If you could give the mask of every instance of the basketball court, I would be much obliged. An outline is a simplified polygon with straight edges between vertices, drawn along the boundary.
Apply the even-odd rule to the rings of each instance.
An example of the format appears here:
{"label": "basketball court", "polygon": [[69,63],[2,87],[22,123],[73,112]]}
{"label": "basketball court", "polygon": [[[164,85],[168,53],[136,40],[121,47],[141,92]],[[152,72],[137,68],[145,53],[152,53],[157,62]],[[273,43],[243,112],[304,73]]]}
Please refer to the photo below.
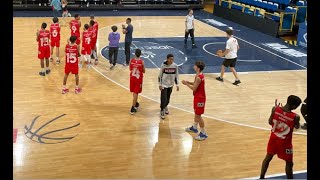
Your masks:
{"label": "basketball court", "polygon": [[[99,54],[99,64],[90,68],[83,67],[80,71],[80,86],[84,90],[79,94],[74,93],[75,81],[73,75],[69,76],[67,86],[71,91],[66,94],[61,94],[62,83],[64,74],[64,57],[63,49],[70,34],[67,22],[61,29],[60,64],[50,63],[51,73],[43,77],[39,76],[40,63],[37,57],[37,44],[35,34],[43,21],[51,25],[51,17],[13,17],[13,71],[14,89],[13,110],[14,116],[13,127],[17,129],[17,135],[13,147],[13,177],[19,179],[42,178],[51,179],[55,178],[66,179],[112,179],[116,178],[127,179],[153,178],[158,179],[222,179],[226,178],[239,179],[259,176],[262,161],[265,157],[270,131],[268,120],[275,99],[285,104],[287,96],[294,94],[303,99],[307,96],[307,80],[306,51],[287,44],[280,40],[216,17],[204,11],[195,11],[195,40],[198,48],[192,49],[190,37],[188,41],[188,47],[183,47],[184,33],[184,18],[186,14],[178,12],[156,17],[154,12],[148,15],[120,13],[116,16],[99,14],[95,19],[99,22],[98,48]],[[129,68],[122,65],[124,58],[124,35],[121,33],[118,63],[113,70],[109,70],[107,37],[111,30],[111,26],[118,25],[118,33],[127,16],[131,18],[134,29],[131,53],[137,48],[142,49],[146,68],[142,93],[139,97],[140,108],[135,115],[130,115],[132,95],[129,91]],[[208,139],[200,142],[193,139],[196,134],[187,133],[183,130],[193,123],[192,91],[180,82],[184,80],[194,81],[193,65],[196,60],[203,60],[206,64],[205,70],[207,102],[204,117]],[[164,121],[159,118],[160,94],[157,80],[160,65],[169,53],[175,54],[175,61],[179,66],[180,91],[173,91],[169,107],[170,113]],[[230,26],[234,28],[240,47],[236,69],[242,82],[239,86],[233,86],[234,76],[228,69],[222,82],[216,81],[223,60],[215,55],[216,50],[224,48],[227,39],[224,30]],[[293,136],[294,156],[294,165],[293,170],[300,173],[307,169],[307,132],[300,129],[295,131]],[[285,162],[275,156],[268,170],[267,175],[284,173]],[[82,25],[89,22],[88,14],[80,12]],[[295,111],[300,115],[300,107]],[[301,124],[305,122],[301,116]]]}

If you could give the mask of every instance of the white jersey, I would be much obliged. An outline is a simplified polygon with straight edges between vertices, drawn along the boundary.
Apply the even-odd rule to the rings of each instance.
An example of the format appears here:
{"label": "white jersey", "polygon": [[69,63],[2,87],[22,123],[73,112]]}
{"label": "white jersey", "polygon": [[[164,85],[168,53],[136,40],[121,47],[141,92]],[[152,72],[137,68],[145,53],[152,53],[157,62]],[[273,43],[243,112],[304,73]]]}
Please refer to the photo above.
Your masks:
{"label": "white jersey", "polygon": [[187,23],[187,27],[188,31],[189,29],[193,29],[194,28],[193,25],[194,16],[192,14],[191,16],[189,15],[186,16],[186,21],[185,22]]}
{"label": "white jersey", "polygon": [[229,51],[225,56],[226,59],[232,59],[237,58],[238,44],[237,38],[236,40],[232,35],[227,41],[226,44],[226,49],[229,49]]}

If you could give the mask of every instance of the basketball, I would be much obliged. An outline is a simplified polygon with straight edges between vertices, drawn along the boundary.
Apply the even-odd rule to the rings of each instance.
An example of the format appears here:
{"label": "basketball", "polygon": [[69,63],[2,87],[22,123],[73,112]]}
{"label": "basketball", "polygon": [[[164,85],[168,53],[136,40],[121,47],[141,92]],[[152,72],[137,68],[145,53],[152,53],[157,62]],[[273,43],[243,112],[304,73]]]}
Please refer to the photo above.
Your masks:
{"label": "basketball", "polygon": [[224,51],[220,50],[219,50],[215,53],[218,55],[222,53]]}

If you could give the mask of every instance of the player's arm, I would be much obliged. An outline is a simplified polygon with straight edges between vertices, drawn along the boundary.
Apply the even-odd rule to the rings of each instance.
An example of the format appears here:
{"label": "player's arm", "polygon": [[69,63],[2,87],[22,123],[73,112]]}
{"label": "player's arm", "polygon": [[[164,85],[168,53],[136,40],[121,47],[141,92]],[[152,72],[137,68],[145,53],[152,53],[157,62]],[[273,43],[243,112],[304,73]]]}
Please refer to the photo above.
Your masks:
{"label": "player's arm", "polygon": [[297,130],[298,129],[300,128],[300,117],[297,113],[296,116],[294,120],[294,124],[295,122],[294,126]]}
{"label": "player's arm", "polygon": [[162,89],[162,81],[163,71],[164,67],[162,63],[158,77],[159,90],[161,91]]}
{"label": "player's arm", "polygon": [[220,57],[222,57],[229,53],[231,51],[229,49],[225,49],[220,55]]}
{"label": "player's arm", "polygon": [[81,26],[81,21],[77,22],[79,23],[79,29]]}
{"label": "player's arm", "polygon": [[192,19],[192,24],[193,30],[195,30],[194,21],[194,19]]}
{"label": "player's arm", "polygon": [[186,15],[185,24],[185,31],[187,31],[187,17]]}
{"label": "player's arm", "polygon": [[179,77],[178,66],[176,66],[175,80],[174,80],[177,87],[177,91],[179,91]]}
{"label": "player's arm", "polygon": [[198,87],[201,82],[201,79],[198,77],[196,77],[195,82],[192,84],[194,85],[192,85],[188,83],[186,85],[192,90],[193,90],[194,93],[196,91]]}
{"label": "player's arm", "polygon": [[126,34],[128,32],[125,26],[126,25],[122,25],[122,27],[123,31],[122,29],[123,34]]}
{"label": "player's arm", "polygon": [[131,60],[130,58],[129,65],[129,69],[131,73],[132,70]]}
{"label": "player's arm", "polygon": [[276,106],[275,105],[272,109],[271,114],[268,120],[269,125],[272,125],[273,121],[273,118]]}
{"label": "player's arm", "polygon": [[39,39],[39,30],[37,30],[36,35],[36,40],[38,43]]}
{"label": "player's arm", "polygon": [[142,71],[144,74],[145,72],[145,68],[144,61],[142,61],[142,66],[143,64]]}

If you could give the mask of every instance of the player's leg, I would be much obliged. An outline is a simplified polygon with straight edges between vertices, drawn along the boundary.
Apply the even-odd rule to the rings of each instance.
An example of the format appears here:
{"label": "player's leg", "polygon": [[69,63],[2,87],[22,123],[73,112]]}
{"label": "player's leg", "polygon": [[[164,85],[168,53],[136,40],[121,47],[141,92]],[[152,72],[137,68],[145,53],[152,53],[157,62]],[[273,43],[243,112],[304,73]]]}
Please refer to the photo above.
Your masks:
{"label": "player's leg", "polygon": [[196,47],[194,36],[194,29],[191,29],[190,32],[190,34],[192,42],[192,47]]}
{"label": "player's leg", "polygon": [[207,139],[208,137],[207,132],[206,134],[204,127],[205,129],[205,125],[203,120],[201,116],[204,112],[205,106],[205,98],[197,98],[196,102],[195,113],[195,121],[199,123],[200,129],[201,130],[199,134],[195,138],[195,140],[199,140],[201,141]]}
{"label": "player's leg", "polygon": [[160,98],[160,117],[163,119],[165,119],[165,113],[164,109],[166,106],[167,98],[168,88],[162,88]]}
{"label": "player's leg", "polygon": [[64,94],[68,92],[70,90],[66,88],[66,85],[69,74],[69,71],[68,74],[66,70],[65,69],[65,73],[63,81],[62,94]]}
{"label": "player's leg", "polygon": [[286,161],[285,171],[286,173],[287,179],[293,179],[293,162],[291,161]]}
{"label": "player's leg", "polygon": [[187,40],[190,32],[189,30],[186,30],[185,33],[184,46],[188,45],[187,44]]}
{"label": "player's leg", "polygon": [[40,59],[41,72],[40,70],[39,75],[44,76],[45,76],[45,72],[44,63],[44,58]]}
{"label": "player's leg", "polygon": [[194,121],[192,126],[186,128],[185,131],[190,132],[198,133],[196,132],[198,132],[198,128],[197,128],[199,123],[198,116],[196,116],[196,110],[198,101],[197,97],[194,97],[193,103],[193,107],[195,112]]}
{"label": "player's leg", "polygon": [[95,65],[99,64],[98,63],[98,57],[97,50],[96,41],[98,40],[95,40],[94,51]]}
{"label": "player's leg", "polygon": [[53,42],[50,43],[52,43],[50,49],[51,47],[50,53],[51,51],[50,58],[50,62],[54,61],[53,60],[53,56],[54,46]]}
{"label": "player's leg", "polygon": [[168,107],[167,107],[170,102],[170,99],[172,92],[173,87],[169,87],[168,89],[167,87],[167,99],[166,97],[167,100],[165,104],[165,109],[164,107],[165,114],[169,114],[169,112]]}
{"label": "player's leg", "polygon": [[75,92],[77,94],[81,92],[82,91],[80,87],[79,86],[79,74],[77,74],[79,73],[75,74],[75,79],[76,83]]}
{"label": "player's leg", "polygon": [[133,92],[133,96],[132,105],[130,113],[133,114],[137,112],[137,108],[135,107],[137,103],[138,95],[137,93]]}
{"label": "player's leg", "polygon": [[235,82],[232,84],[236,85],[241,83],[241,81],[240,81],[237,73],[235,69],[236,63],[236,57],[235,59],[229,60],[232,61],[230,65],[230,69],[235,77]]}
{"label": "player's leg", "polygon": [[48,74],[52,71],[49,69],[49,64],[50,60],[49,62],[50,54],[50,47],[48,47],[47,49],[46,47],[44,54],[44,58],[46,62],[46,74]]}
{"label": "player's leg", "polygon": [[262,163],[260,177],[260,179],[264,179],[265,177],[265,175],[269,166],[269,164],[272,159],[274,155],[272,154],[267,153]]}
{"label": "player's leg", "polygon": [[230,64],[229,60],[225,59],[222,64],[221,67],[220,76],[215,79],[222,82],[223,82],[223,78],[225,71],[225,67],[229,67],[230,65]]}
{"label": "player's leg", "polygon": [[112,66],[113,62],[112,58],[114,54],[114,47],[109,47],[109,59],[110,69]]}
{"label": "player's leg", "polygon": [[115,47],[114,54],[113,59],[114,57],[113,65],[115,66],[117,62],[118,51],[119,47]]}
{"label": "player's leg", "polygon": [[130,47],[131,43],[125,42],[125,50],[126,62],[125,60],[124,65],[128,66],[129,65],[130,57]]}
{"label": "player's leg", "polygon": [[56,44],[56,64],[59,64],[60,62],[59,57],[59,53],[60,41],[57,41]]}

